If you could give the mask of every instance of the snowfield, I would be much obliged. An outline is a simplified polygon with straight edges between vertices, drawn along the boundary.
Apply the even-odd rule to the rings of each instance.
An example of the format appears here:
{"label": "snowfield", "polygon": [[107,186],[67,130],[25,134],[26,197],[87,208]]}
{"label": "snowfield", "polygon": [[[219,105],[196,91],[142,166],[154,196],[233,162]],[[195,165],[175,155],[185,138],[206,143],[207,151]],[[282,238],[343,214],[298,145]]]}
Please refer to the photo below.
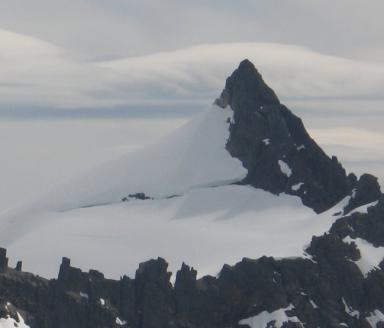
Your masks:
{"label": "snowfield", "polygon": [[86,269],[93,268],[99,269],[109,277],[116,278],[124,274],[133,275],[139,262],[160,256],[170,261],[170,269],[174,272],[180,268],[183,261],[197,268],[200,275],[208,273],[216,274],[224,263],[234,264],[243,257],[255,258],[264,255],[271,255],[279,257],[303,255],[303,245],[309,242],[312,235],[321,233],[329,228],[331,216],[318,216],[310,209],[303,206],[299,198],[285,195],[278,197],[263,191],[244,186],[230,185],[226,186],[194,189],[182,196],[168,199],[152,200],[134,200],[115,204],[77,209],[60,212],[50,212],[29,218],[32,222],[39,219],[40,223],[21,236],[8,245],[8,251],[12,259],[22,258],[25,269],[46,276],[53,277],[57,275],[59,264],[62,256],[70,256],[73,265]]}
{"label": "snowfield", "polygon": [[223,109],[213,105],[209,110],[205,111],[167,137],[152,145],[140,150],[104,164],[84,175],[71,181],[64,185],[15,210],[19,213],[24,210],[54,210],[65,210],[79,207],[96,205],[117,202],[132,193],[144,192],[148,196],[155,198],[164,198],[181,194],[191,189],[199,187],[222,185],[242,180],[247,172],[239,160],[231,157],[225,149],[225,145],[229,135],[228,126],[233,112],[229,109]]}
{"label": "snowfield", "polygon": [[[108,277],[117,278],[125,274],[133,276],[140,262],[160,256],[168,261],[172,272],[178,271],[183,261],[196,268],[201,276],[205,274],[217,274],[224,263],[233,264],[245,257],[256,258],[264,255],[278,257],[292,257],[305,256],[302,251],[314,235],[319,235],[328,230],[336,218],[333,213],[340,212],[346,200],[319,216],[303,205],[298,197],[282,194],[278,196],[247,186],[232,184],[245,177],[246,171],[240,161],[230,156],[224,148],[229,135],[228,127],[232,117],[232,110],[213,106],[167,137],[145,148],[107,163],[82,176],[39,197],[25,205],[4,213],[0,218],[0,238],[2,245],[8,249],[9,257],[15,261],[19,259],[23,261],[23,269],[49,278],[57,275],[62,256],[70,257],[73,265],[86,270],[92,268],[100,270]],[[122,202],[123,198],[135,193],[144,193],[149,199],[141,200],[128,197],[128,201]]]}

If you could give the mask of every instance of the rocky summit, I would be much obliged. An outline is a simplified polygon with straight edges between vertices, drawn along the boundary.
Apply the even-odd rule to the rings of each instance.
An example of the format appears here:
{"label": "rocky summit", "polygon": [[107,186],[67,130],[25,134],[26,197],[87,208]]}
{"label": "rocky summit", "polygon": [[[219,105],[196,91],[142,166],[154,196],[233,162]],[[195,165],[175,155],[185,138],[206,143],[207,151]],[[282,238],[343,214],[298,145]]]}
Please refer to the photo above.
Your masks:
{"label": "rocky summit", "polygon": [[[248,172],[245,178],[237,183],[263,189],[274,194],[284,193],[300,197],[303,204],[320,213],[342,201],[341,211],[328,213],[334,219],[326,234],[312,237],[304,248],[305,256],[294,258],[263,257],[256,259],[244,258],[235,265],[224,265],[218,275],[199,278],[196,270],[184,263],[172,280],[166,260],[159,258],[140,263],[134,278],[124,276],[117,280],[107,279],[101,272],[94,270],[86,272],[71,266],[70,258],[63,258],[58,278],[50,280],[22,271],[21,261],[14,269],[9,267],[5,248],[0,250],[0,323],[23,328],[97,328],[114,327],[147,328],[237,328],[318,327],[327,328],[346,327],[355,328],[384,327],[384,197],[376,178],[368,173],[358,178],[353,174],[348,175],[335,157],[328,157],[306,131],[301,120],[281,103],[272,89],[267,86],[252,63],[245,59],[227,80],[223,91],[215,104],[233,110],[233,117],[229,122],[230,133],[225,149],[234,157],[240,160]],[[145,193],[129,194],[123,202],[152,200]],[[119,259],[124,260],[124,254],[119,254]]]}
{"label": "rocky summit", "polygon": [[230,137],[227,144],[227,149],[232,156],[240,159],[248,171],[248,175],[243,182],[276,194],[284,192],[285,193],[299,196],[305,205],[311,207],[317,212],[322,212],[338,202],[352,191],[357,179],[352,175],[348,176],[336,157],[329,158],[308,134],[300,118],[296,116],[286,107],[282,105],[272,89],[267,86],[262,77],[250,61],[244,60],[228,79],[221,95],[215,103],[222,107],[230,106],[234,113],[233,120],[230,125]]}

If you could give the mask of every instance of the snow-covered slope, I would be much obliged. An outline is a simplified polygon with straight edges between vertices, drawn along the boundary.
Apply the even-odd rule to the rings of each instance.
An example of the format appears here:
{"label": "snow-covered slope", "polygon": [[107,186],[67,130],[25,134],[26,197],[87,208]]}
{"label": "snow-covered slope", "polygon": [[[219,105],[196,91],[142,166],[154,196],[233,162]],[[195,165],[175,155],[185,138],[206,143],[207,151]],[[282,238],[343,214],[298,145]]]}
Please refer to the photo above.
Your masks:
{"label": "snow-covered slope", "polygon": [[[92,268],[101,269],[107,276],[117,277],[123,274],[133,274],[139,262],[161,255],[170,262],[171,270],[176,271],[184,261],[196,267],[201,275],[207,273],[216,274],[224,263],[234,263],[243,257],[258,257],[264,255],[280,257],[303,255],[303,249],[313,234],[320,234],[327,230],[335,218],[331,215],[340,210],[340,206],[318,216],[309,208],[302,205],[300,198],[283,194],[279,196],[248,186],[231,184],[244,178],[246,171],[239,160],[231,157],[225,148],[229,133],[229,124],[232,114],[231,110],[213,106],[211,108],[164,139],[136,153],[108,163],[79,178],[72,181],[26,205],[4,214],[1,219],[0,239],[12,257],[23,260],[25,269],[49,277],[56,277],[58,264],[63,256],[71,257],[74,264],[85,269]],[[143,193],[151,199],[141,200],[132,198],[125,202],[120,202],[124,197],[136,193]]]}
{"label": "snow-covered slope", "polygon": [[77,209],[69,211],[40,213],[38,218],[41,224],[31,227],[29,232],[14,240],[7,246],[11,258],[22,258],[25,269],[45,276],[56,277],[59,262],[64,255],[70,257],[74,265],[87,269],[97,268],[110,277],[118,277],[123,274],[133,275],[139,263],[150,258],[165,257],[170,264],[170,269],[174,272],[179,269],[183,261],[197,268],[200,275],[218,273],[224,263],[233,264],[243,257],[256,258],[263,255],[270,255],[280,257],[303,255],[303,248],[313,234],[320,234],[328,229],[333,220],[331,213],[317,215],[310,209],[302,205],[299,198],[286,195],[278,196],[246,186],[232,185],[208,188],[199,188],[192,190],[180,197],[157,200],[136,200],[115,204]]}
{"label": "snow-covered slope", "polygon": [[228,125],[232,115],[232,110],[213,106],[170,135],[155,144],[135,153],[107,163],[86,175],[76,179],[50,193],[38,201],[33,203],[35,207],[39,206],[44,209],[64,210],[78,207],[96,205],[102,203],[118,202],[124,197],[132,193],[143,192],[149,197],[162,198],[181,194],[196,187],[221,185],[239,181],[246,175],[246,171],[239,160],[231,157],[225,149],[225,145],[229,135]]}
{"label": "snow-covered slope", "polygon": [[[329,230],[333,222],[342,215],[347,204],[353,208],[378,200],[381,194],[375,178],[368,175],[358,181],[356,177],[348,176],[336,158],[329,158],[308,135],[300,120],[281,104],[273,91],[264,82],[261,76],[249,61],[243,61],[231,77],[216,104],[165,138],[148,147],[109,162],[18,208],[4,213],[0,216],[0,241],[8,250],[10,257],[24,261],[24,269],[49,277],[57,276],[57,268],[62,256],[70,257],[74,265],[85,269],[94,268],[102,271],[109,277],[118,277],[124,274],[133,275],[138,263],[159,256],[166,258],[174,272],[185,262],[195,267],[201,275],[218,273],[224,263],[232,264],[244,257],[257,258],[262,256],[287,257],[308,256],[303,252],[313,235],[320,235]],[[353,198],[347,196],[353,184],[357,187]],[[311,208],[316,209],[329,209],[317,215]],[[376,263],[363,263],[368,267],[377,267]]]}
{"label": "snow-covered slope", "polygon": [[216,106],[212,106],[175,132],[151,146],[100,166],[83,176],[76,178],[53,190],[48,194],[41,195],[21,206],[10,210],[3,214],[0,220],[2,227],[0,234],[0,239],[4,245],[7,245],[24,232],[34,228],[41,220],[40,214],[33,218],[34,214],[49,211],[63,211],[83,207],[120,202],[125,197],[131,194],[144,192],[148,197],[159,199],[180,195],[191,189],[206,186],[212,186],[223,185],[243,179],[246,173],[240,161],[231,157],[225,149],[225,145],[229,135],[228,127],[232,112],[229,108],[224,110]]}

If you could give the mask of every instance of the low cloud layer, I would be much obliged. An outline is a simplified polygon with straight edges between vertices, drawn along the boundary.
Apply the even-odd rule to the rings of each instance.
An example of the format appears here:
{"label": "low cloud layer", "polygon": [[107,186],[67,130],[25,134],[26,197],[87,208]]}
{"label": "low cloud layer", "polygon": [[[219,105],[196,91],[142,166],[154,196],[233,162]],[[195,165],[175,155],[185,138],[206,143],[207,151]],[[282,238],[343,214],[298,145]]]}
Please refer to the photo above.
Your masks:
{"label": "low cloud layer", "polygon": [[225,79],[237,66],[242,59],[250,58],[268,82],[281,98],[290,100],[339,98],[382,100],[384,84],[384,64],[371,63],[324,55],[303,47],[268,43],[240,43],[201,45],[174,51],[110,61],[90,61],[79,55],[38,39],[6,31],[0,29],[0,69],[2,73],[0,77],[0,110],[15,110],[34,108],[45,108],[60,109],[134,107],[139,105],[162,106],[186,105],[191,106],[209,105],[220,92],[224,85]]}

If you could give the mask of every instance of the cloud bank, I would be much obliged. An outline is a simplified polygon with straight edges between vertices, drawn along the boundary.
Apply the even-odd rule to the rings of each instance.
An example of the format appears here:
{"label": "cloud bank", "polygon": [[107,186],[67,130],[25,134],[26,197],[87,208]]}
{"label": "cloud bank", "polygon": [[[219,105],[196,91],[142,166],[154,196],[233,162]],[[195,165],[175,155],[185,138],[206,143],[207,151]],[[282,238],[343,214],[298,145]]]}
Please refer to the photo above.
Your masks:
{"label": "cloud bank", "polygon": [[319,52],[352,58],[383,61],[384,47],[384,22],[382,18],[384,4],[383,0],[324,0],[320,1],[298,0],[244,0],[240,1],[226,0],[217,1],[143,0],[32,0],[1,0],[0,5],[0,28],[37,37],[94,58],[112,58],[146,54],[177,49],[199,44],[245,42],[267,42],[304,45]]}
{"label": "cloud bank", "polygon": [[282,99],[325,99],[329,98],[382,99],[384,86],[384,64],[359,61],[321,54],[304,47],[269,43],[233,43],[200,45],[173,51],[109,61],[90,61],[82,56],[41,40],[0,29],[0,110],[14,110],[30,108],[72,109],[87,108],[109,108],[118,107],[129,108],[141,105],[162,106],[210,104],[223,88],[225,79],[234,69],[242,59],[247,58],[253,61],[266,80]]}

